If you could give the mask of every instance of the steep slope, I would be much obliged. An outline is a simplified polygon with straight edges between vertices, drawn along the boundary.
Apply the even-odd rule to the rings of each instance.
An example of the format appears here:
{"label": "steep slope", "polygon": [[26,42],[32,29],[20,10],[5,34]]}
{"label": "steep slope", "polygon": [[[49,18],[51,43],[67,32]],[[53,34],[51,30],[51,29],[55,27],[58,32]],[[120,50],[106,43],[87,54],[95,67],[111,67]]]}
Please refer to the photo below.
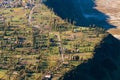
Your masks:
{"label": "steep slope", "polygon": [[109,32],[115,36],[116,38],[120,39],[120,6],[119,8],[120,4],[120,0],[115,0],[117,1],[111,0],[96,0],[96,5],[97,3],[96,9],[108,15],[109,17],[110,15],[109,23],[114,25],[118,27],[115,27],[117,28],[111,29],[108,31]]}
{"label": "steep slope", "polygon": [[97,46],[96,47],[95,51],[94,58],[90,60],[88,60],[88,62],[82,64],[77,67],[71,71],[65,74],[63,79],[61,78],[60,80],[120,80],[120,75],[119,77],[120,71],[120,48],[119,50],[120,46],[120,41],[114,38],[113,36],[109,35],[103,39],[101,43]]}
{"label": "steep slope", "polygon": [[78,24],[76,25],[84,26],[97,25],[95,26],[105,27],[103,28],[107,29],[111,28],[116,27],[108,23],[108,21],[110,17],[107,15],[103,13],[96,9],[95,10],[96,5],[95,0],[69,0],[71,1],[65,0],[48,0],[44,3],[49,7],[54,9],[53,10],[56,14],[64,19],[69,18],[67,19],[71,19],[71,20],[76,22]]}
{"label": "steep slope", "polygon": [[111,0],[68,0],[70,1],[66,0],[47,0],[45,3],[48,7],[53,8],[53,9],[56,14],[64,19],[66,19],[66,18],[76,22],[76,25],[83,26],[87,26],[94,25],[98,26],[103,27],[106,29],[108,29],[108,32],[112,34],[115,37],[119,39],[120,39],[120,7],[119,9],[120,1],[118,0],[115,1]]}
{"label": "steep slope", "polygon": [[[120,27],[120,22],[119,24],[120,20],[120,7],[119,9],[120,4],[120,0],[115,0],[117,1],[111,0],[96,0],[96,5],[97,3],[96,9],[97,9],[102,12],[110,16],[110,20],[109,21],[110,23],[115,25],[119,27]],[[111,4],[111,5],[110,6],[110,4]]]}
{"label": "steep slope", "polygon": [[[73,21],[74,20],[78,20],[76,19],[82,18],[80,19],[79,21],[84,24],[86,22],[84,20],[80,20],[82,19],[85,19],[81,11],[82,10],[80,10],[77,8],[76,7],[74,4],[74,0],[69,1],[67,0],[48,0],[44,3],[49,7],[54,9],[53,10],[56,14],[64,19],[67,19],[65,18],[70,19]],[[80,13],[75,13],[78,12]],[[77,17],[76,18],[76,16],[77,16]]]}

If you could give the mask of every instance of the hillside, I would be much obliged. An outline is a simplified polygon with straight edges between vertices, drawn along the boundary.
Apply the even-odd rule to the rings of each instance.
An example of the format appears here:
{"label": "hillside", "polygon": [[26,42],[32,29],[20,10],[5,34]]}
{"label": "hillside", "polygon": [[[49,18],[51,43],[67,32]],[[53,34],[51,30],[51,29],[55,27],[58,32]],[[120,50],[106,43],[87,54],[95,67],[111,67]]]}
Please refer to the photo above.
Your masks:
{"label": "hillside", "polygon": [[[108,33],[109,31],[112,35],[113,33],[113,37],[114,36],[119,39],[120,39],[120,7],[119,9],[120,1],[118,0],[115,1],[111,0],[105,0],[107,1],[101,0],[96,0],[97,7],[95,8],[102,12],[111,17],[109,18],[108,22],[111,24],[117,26],[116,28],[108,30]],[[113,5],[110,5],[111,4]]]}
{"label": "hillside", "polygon": [[119,6],[120,2],[118,0],[114,2],[113,0],[74,0],[69,1],[65,0],[46,0],[48,1],[44,3],[50,8],[53,8],[53,11],[59,16],[64,19],[68,18],[71,21],[75,21],[76,23],[76,25],[85,26],[89,26],[94,25],[96,26],[103,27],[107,30],[106,31],[113,35],[109,35],[102,40],[101,43],[96,46],[94,57],[95,58],[90,59],[86,62],[74,68],[69,72],[68,72],[63,76],[65,77],[61,77],[60,80],[119,80],[120,78],[119,76],[120,72],[119,66],[120,62],[119,58],[120,54],[120,49],[119,51],[120,45],[120,41],[117,39],[120,39],[119,18]]}
{"label": "hillside", "polygon": [[76,22],[76,25],[84,26],[88,26],[95,25],[101,27],[103,27],[109,31],[107,32],[110,32],[114,36],[119,39],[120,39],[120,27],[119,29],[120,23],[119,25],[120,21],[120,12],[119,14],[120,9],[119,6],[120,2],[119,0],[115,1],[111,0],[69,0],[71,1],[63,0],[65,1],[61,0],[46,0],[48,1],[44,3],[48,6],[48,7],[53,8],[53,9],[56,14],[64,19],[64,18],[68,18],[69,19]]}
{"label": "hillside", "polygon": [[[5,0],[7,1],[1,0],[0,7],[0,80],[57,80],[65,75],[64,79],[69,80],[67,74],[71,74],[71,79],[75,79],[71,72],[78,68],[78,72],[80,70],[84,72],[88,70],[88,74],[92,71],[96,73],[97,71],[94,66],[96,66],[100,69],[98,72],[105,68],[98,65],[102,64],[106,68],[104,72],[108,72],[104,75],[109,75],[108,70],[113,71],[116,66],[114,66],[115,61],[112,57],[117,59],[119,56],[119,41],[110,35],[106,30],[117,27],[108,22],[110,17],[104,13],[103,13],[96,8],[96,3],[92,0],[70,0],[72,1],[64,0],[49,0],[43,3],[44,0]],[[98,79],[100,75],[94,74],[89,75],[86,74],[89,78],[93,78]],[[79,75],[76,70],[75,71],[75,76]],[[103,76],[101,71],[100,76],[101,80]],[[79,68],[83,65],[86,69],[82,68],[82,69]],[[107,68],[110,64],[113,67]],[[117,78],[117,74],[116,76],[115,80]],[[84,78],[83,76],[79,76]],[[111,48],[114,47],[114,49]],[[103,54],[104,51],[104,56]]]}
{"label": "hillside", "polygon": [[89,61],[78,66],[71,71],[65,74],[63,79],[59,79],[62,80],[119,80],[120,78],[119,73],[120,75],[120,65],[119,67],[120,61],[120,41],[114,38],[113,36],[109,35],[103,39],[101,43],[97,46],[96,47],[95,51],[94,58],[89,60]]}
{"label": "hillside", "polygon": [[14,80],[12,79],[19,80],[40,80],[44,79],[49,75],[53,80],[57,80],[60,77],[65,73],[69,71],[74,67],[75,67],[93,57],[93,52],[95,48],[95,47],[107,34],[103,28],[93,26],[89,27],[76,26],[74,21],[68,22],[69,20],[67,19],[63,20],[60,16],[56,15],[57,14],[53,12],[53,9],[49,8],[45,5],[43,3],[39,3],[35,2],[38,3],[33,6],[30,6],[31,4],[26,8],[25,6],[18,6],[11,8],[10,7],[3,9],[5,8],[0,8],[1,12],[0,13],[0,62],[0,79],[6,79]]}
{"label": "hillside", "polygon": [[101,27],[105,27],[103,28],[107,29],[111,28],[116,27],[112,25],[107,22],[109,18],[109,16],[103,13],[96,9],[95,10],[96,4],[94,1],[95,0],[70,0],[72,1],[63,0],[65,1],[61,0],[56,0],[58,1],[54,0],[47,0],[45,3],[48,7],[53,8],[53,9],[56,14],[64,19],[65,18],[71,19],[71,20],[76,22],[76,25],[86,26],[95,25]]}

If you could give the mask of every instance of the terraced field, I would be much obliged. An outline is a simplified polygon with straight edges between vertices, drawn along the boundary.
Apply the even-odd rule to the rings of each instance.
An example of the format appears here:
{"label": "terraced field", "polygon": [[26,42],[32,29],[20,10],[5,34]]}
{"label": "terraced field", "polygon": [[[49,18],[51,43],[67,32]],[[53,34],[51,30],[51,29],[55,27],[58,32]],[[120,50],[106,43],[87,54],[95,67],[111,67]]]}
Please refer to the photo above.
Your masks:
{"label": "terraced field", "polygon": [[[107,34],[103,28],[97,27],[86,27],[76,26],[75,27],[74,22],[68,23],[68,20],[63,20],[54,13],[52,9],[50,9],[42,3],[41,5],[35,4],[39,6],[34,8],[33,12],[31,14],[31,9],[24,9],[23,7],[15,8],[11,8],[1,9],[0,13],[2,18],[5,18],[1,21],[0,32],[0,61],[0,70],[0,74],[2,73],[2,75],[0,75],[0,78],[3,79],[8,80],[6,79],[15,80],[27,80],[25,79],[34,80],[39,80],[43,79],[47,75],[52,75],[54,80],[56,80],[57,79],[68,71],[80,64],[80,63],[87,62],[87,60],[93,57],[95,47]],[[31,16],[30,20],[31,24],[29,24],[29,13]]]}

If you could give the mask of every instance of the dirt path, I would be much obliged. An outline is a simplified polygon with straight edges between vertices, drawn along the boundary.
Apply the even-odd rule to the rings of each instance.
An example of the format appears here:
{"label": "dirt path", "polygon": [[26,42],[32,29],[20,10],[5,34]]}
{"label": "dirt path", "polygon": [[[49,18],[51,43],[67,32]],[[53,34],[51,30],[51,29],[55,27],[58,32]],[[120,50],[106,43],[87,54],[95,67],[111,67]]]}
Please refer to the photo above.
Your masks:
{"label": "dirt path", "polygon": [[41,4],[35,4],[34,8],[33,6],[29,14],[28,19],[28,23],[31,24],[32,22],[32,15],[34,11],[35,8],[39,6],[41,6]]}
{"label": "dirt path", "polygon": [[[54,72],[58,70],[63,64],[64,59],[63,54],[63,47],[62,46],[60,33],[54,33],[57,35],[58,41],[59,46],[61,49],[62,50],[60,56],[61,54],[61,60],[59,61],[58,62],[56,66],[52,67],[49,71],[50,72],[46,71],[43,75],[42,78],[44,79],[45,75],[49,73],[53,75],[54,75]],[[54,80],[56,79],[53,79],[57,77],[55,76],[51,79]],[[41,77],[38,77],[37,80],[39,80]],[[60,75],[60,74],[59,73],[59,75]]]}
{"label": "dirt path", "polygon": [[61,50],[61,60],[64,61],[64,52],[61,39],[61,37],[60,33],[61,35],[60,31],[57,35],[59,43],[59,47]]}
{"label": "dirt path", "polygon": [[37,6],[36,5],[31,9],[28,19],[29,24],[31,24],[32,23],[31,18],[32,20],[32,15],[34,10]]}

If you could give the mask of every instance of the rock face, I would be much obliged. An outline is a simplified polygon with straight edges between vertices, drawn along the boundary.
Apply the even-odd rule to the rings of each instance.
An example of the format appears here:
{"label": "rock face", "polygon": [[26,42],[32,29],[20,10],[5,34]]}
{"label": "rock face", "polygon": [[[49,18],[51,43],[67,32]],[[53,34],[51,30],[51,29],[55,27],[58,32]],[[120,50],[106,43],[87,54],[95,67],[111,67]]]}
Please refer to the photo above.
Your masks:
{"label": "rock face", "polygon": [[59,79],[62,80],[120,80],[120,75],[119,77],[120,71],[120,48],[119,50],[120,46],[120,41],[113,37],[114,36],[109,35],[108,36],[104,38],[102,42],[97,46],[96,46],[94,57],[93,59],[87,61],[89,62],[85,63],[84,63],[76,67],[76,68],[69,72],[64,75],[63,79]]}

